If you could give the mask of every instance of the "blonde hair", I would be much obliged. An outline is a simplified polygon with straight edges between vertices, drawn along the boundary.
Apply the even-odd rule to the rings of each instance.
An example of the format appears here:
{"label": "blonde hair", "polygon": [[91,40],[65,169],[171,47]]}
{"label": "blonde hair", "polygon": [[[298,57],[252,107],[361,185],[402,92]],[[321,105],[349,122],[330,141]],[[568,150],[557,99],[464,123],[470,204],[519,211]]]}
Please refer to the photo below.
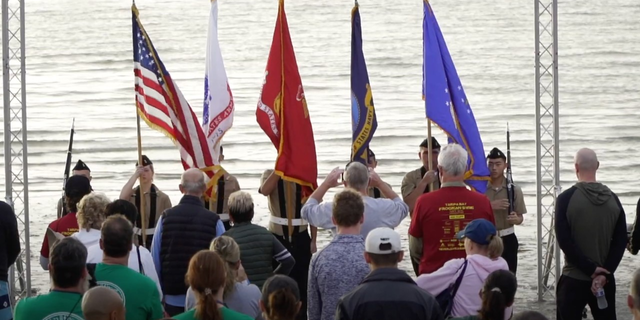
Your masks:
{"label": "blonde hair", "polygon": [[79,227],[88,231],[91,229],[95,229],[100,230],[102,224],[105,219],[105,214],[106,208],[110,201],[104,194],[98,193],[90,193],[82,198],[78,204],[77,220]]}
{"label": "blonde hair", "polygon": [[248,192],[242,191],[237,191],[230,194],[228,200],[228,206],[229,214],[233,220],[234,223],[250,222],[254,215],[254,204],[251,196]]}
{"label": "blonde hair", "polygon": [[493,260],[497,259],[502,256],[504,248],[503,242],[501,238],[497,235],[491,235],[489,244],[485,245],[480,244],[475,242],[468,238],[465,238],[465,249],[469,245],[467,242],[471,243],[481,251],[485,251],[488,257]]}
{"label": "blonde hair", "polygon": [[497,258],[501,257],[504,249],[503,241],[502,240],[500,236],[494,235],[491,239],[489,244],[487,245],[487,249],[489,257],[493,260],[497,259]]}
{"label": "blonde hair", "polygon": [[226,297],[234,291],[237,277],[237,264],[240,260],[240,248],[233,238],[223,235],[213,240],[210,246],[210,250],[216,252],[225,262],[226,278],[224,292],[224,297]]}

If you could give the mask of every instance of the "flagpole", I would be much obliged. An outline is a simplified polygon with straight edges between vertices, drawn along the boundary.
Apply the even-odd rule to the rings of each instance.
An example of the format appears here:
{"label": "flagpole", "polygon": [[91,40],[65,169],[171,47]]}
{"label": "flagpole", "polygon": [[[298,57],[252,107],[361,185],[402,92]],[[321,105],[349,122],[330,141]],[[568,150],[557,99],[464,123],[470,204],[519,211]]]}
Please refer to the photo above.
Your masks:
{"label": "flagpole", "polygon": [[[427,130],[428,150],[428,171],[432,171],[433,170],[432,151],[433,145],[432,147],[432,143],[431,122],[429,118],[427,118],[428,125],[427,126]],[[434,191],[434,182],[432,181],[429,185],[429,189],[430,191]]]}
{"label": "flagpole", "polygon": [[[140,215],[141,227],[140,225],[142,236],[142,243],[143,247],[146,247],[146,230],[147,226],[146,215],[146,196],[142,187],[142,182],[140,176],[139,179],[140,201],[140,206],[139,210],[141,217]],[[136,112],[137,122],[137,133],[138,155],[138,165],[144,166],[142,155],[141,130],[140,119],[140,115]],[[135,169],[138,170],[138,168]]]}

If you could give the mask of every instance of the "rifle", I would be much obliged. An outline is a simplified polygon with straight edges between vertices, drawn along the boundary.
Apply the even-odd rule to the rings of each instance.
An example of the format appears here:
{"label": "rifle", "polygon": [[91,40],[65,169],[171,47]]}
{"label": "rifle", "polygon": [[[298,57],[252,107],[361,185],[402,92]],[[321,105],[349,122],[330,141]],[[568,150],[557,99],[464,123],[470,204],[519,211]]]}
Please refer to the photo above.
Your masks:
{"label": "rifle", "polygon": [[63,177],[63,182],[62,205],[61,212],[58,212],[58,218],[62,217],[66,211],[65,194],[65,188],[67,181],[69,178],[71,164],[72,156],[72,149],[74,134],[75,133],[74,129],[75,121],[74,117],[72,121],[72,126],[70,130],[70,135],[66,161],[65,165],[65,169]]}
{"label": "rifle", "polygon": [[507,138],[507,167],[506,172],[507,170],[506,176],[507,192],[509,204],[509,210],[508,214],[514,211],[514,187],[513,183],[511,166],[510,145],[510,135],[508,123],[507,124],[507,133],[506,131]]}

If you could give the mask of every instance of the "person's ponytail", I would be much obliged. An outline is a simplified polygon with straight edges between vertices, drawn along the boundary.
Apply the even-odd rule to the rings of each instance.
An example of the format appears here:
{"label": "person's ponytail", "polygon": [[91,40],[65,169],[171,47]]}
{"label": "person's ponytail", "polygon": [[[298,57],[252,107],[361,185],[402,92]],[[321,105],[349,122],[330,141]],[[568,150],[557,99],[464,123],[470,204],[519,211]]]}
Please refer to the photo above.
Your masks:
{"label": "person's ponytail", "polygon": [[223,320],[222,315],[219,310],[218,305],[213,293],[210,292],[209,289],[205,289],[205,294],[197,294],[198,299],[195,310],[195,318],[199,320]]}
{"label": "person's ponytail", "polygon": [[504,247],[502,239],[497,235],[493,235],[491,238],[490,242],[488,245],[488,254],[489,258],[493,260],[497,259],[502,256],[503,250],[504,252]]}
{"label": "person's ponytail", "polygon": [[505,309],[507,308],[506,303],[506,299],[504,295],[499,288],[495,287],[488,291],[483,292],[481,311],[480,309],[479,314],[480,319],[485,320],[505,320],[504,317]]}
{"label": "person's ponytail", "polygon": [[197,299],[195,310],[195,318],[198,320],[221,320],[223,319],[218,307],[218,302],[216,298],[223,288],[225,281],[225,274],[224,265],[225,263],[217,253],[207,250],[201,250],[191,258],[186,276],[186,282],[193,290]]}
{"label": "person's ponytail", "polygon": [[288,289],[283,288],[275,291],[270,294],[268,303],[267,318],[270,320],[287,320],[294,319],[298,312],[298,300],[294,294]]}
{"label": "person's ponytail", "polygon": [[515,295],[517,288],[517,281],[513,273],[508,270],[496,270],[490,274],[486,279],[481,293],[482,299],[481,309],[478,311],[478,315],[481,320],[505,320],[505,310],[513,304]]}

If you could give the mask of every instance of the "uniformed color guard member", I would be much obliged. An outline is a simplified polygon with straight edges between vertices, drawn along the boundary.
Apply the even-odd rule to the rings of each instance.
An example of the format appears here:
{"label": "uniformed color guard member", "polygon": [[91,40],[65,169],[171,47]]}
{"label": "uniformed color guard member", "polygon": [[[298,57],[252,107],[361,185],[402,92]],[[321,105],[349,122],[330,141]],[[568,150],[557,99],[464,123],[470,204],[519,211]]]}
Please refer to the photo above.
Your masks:
{"label": "uniformed color guard member", "polygon": [[[234,192],[241,190],[237,178],[227,172],[224,176],[224,179],[219,179],[218,181],[216,198],[212,204],[212,211],[217,213],[224,224],[225,230],[229,230],[231,226],[229,221],[228,200],[229,196]],[[224,147],[220,146],[220,151],[219,164],[224,160],[223,148]],[[205,207],[209,210],[209,201],[205,201]]]}
{"label": "uniformed color guard member", "polygon": [[[302,188],[299,184],[281,179],[271,168],[263,172],[261,179],[261,186],[258,193],[268,197],[268,204],[270,215],[269,229],[291,254],[295,260],[295,265],[289,276],[297,282],[300,290],[300,301],[303,303],[295,320],[307,320],[307,297],[308,275],[312,254],[317,251],[316,240],[317,228],[310,225],[301,217],[301,209],[303,205]],[[293,234],[289,239],[288,215],[293,216],[292,222]],[[279,264],[274,263],[274,269]],[[310,236],[308,228],[311,232]]]}
{"label": "uniformed color guard member", "polygon": [[508,213],[509,203],[507,189],[507,180],[504,173],[507,166],[505,153],[494,147],[487,156],[490,173],[490,180],[485,194],[490,200],[494,214],[498,233],[503,240],[504,248],[502,256],[507,262],[510,270],[515,274],[517,269],[517,257],[519,245],[515,232],[514,225],[521,225],[524,219],[523,214],[527,213],[522,190],[519,186],[514,185],[514,202],[513,204],[514,212]]}
{"label": "uniformed color guard member", "polygon": [[410,214],[412,213],[415,206],[415,202],[422,194],[430,191],[430,185],[433,181],[434,191],[440,189],[440,183],[437,169],[438,163],[437,159],[440,151],[441,146],[440,145],[435,137],[431,137],[432,149],[432,171],[428,171],[429,166],[428,161],[428,138],[422,141],[418,155],[423,165],[419,168],[411,171],[404,176],[401,186],[401,191],[404,202],[409,206]]}
{"label": "uniformed color guard member", "polygon": [[[367,149],[368,160],[367,167],[375,170],[377,167],[378,162],[377,162],[375,154],[371,149]],[[389,198],[381,192],[379,188],[373,187],[369,187],[368,191],[368,195],[373,198]],[[392,186],[385,182],[385,184],[387,184],[391,189],[391,187]]]}
{"label": "uniformed color guard member", "polygon": [[158,189],[153,182],[155,173],[152,161],[146,155],[142,155],[142,165],[136,164],[137,169],[121,190],[120,199],[129,201],[135,205],[138,209],[138,216],[134,230],[138,238],[139,244],[142,245],[142,241],[140,205],[140,186],[133,187],[140,177],[140,183],[145,196],[145,201],[146,235],[147,235],[146,244],[147,249],[151,248],[152,241],[155,230],[156,223],[164,211],[172,207],[170,198],[163,192]]}
{"label": "uniformed color guard member", "polygon": [[[431,137],[432,151],[432,166],[433,170],[428,171],[429,166],[428,153],[428,138],[423,140],[419,147],[419,151],[418,156],[422,163],[421,167],[406,174],[402,180],[401,189],[403,200],[409,207],[409,213],[411,218],[417,200],[422,194],[440,189],[440,179],[437,171],[438,163],[438,157],[441,146],[435,137]],[[410,251],[410,256],[415,274],[419,274],[420,257],[413,256]],[[409,236],[409,243],[415,241],[415,238]],[[430,190],[430,185],[433,181],[434,190]]]}

